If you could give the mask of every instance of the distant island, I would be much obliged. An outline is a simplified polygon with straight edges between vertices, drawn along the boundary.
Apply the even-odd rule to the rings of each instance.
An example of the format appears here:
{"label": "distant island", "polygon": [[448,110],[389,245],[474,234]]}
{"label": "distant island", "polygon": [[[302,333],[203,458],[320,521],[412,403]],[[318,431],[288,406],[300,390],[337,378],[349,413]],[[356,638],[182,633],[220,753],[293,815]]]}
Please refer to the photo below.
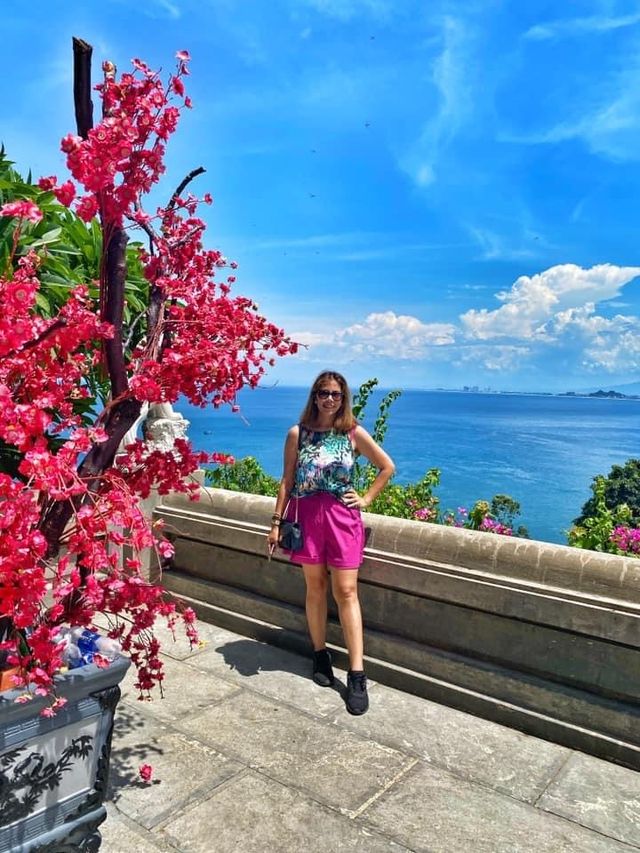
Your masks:
{"label": "distant island", "polygon": [[425,390],[453,393],[512,395],[517,396],[523,395],[532,396],[543,396],[589,398],[605,399],[640,400],[640,394],[634,393],[625,393],[612,389],[606,391],[602,389],[591,392],[585,390],[579,391],[567,391],[563,392],[555,391],[518,391],[493,389],[489,387],[480,387],[476,385],[470,386],[466,385],[461,388],[450,388],[438,387]]}
{"label": "distant island", "polygon": [[590,393],[579,393],[571,391],[563,394],[560,396],[574,396],[613,399],[640,399],[639,395],[632,395],[626,394],[613,390],[606,391],[599,389],[600,390]]}

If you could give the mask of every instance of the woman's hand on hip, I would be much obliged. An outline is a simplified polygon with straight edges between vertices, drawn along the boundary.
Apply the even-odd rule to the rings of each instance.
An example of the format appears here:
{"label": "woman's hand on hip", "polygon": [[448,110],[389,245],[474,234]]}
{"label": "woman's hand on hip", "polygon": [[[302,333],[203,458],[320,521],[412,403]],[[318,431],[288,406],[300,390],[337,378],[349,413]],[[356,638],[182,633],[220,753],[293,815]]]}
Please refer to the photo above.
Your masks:
{"label": "woman's hand on hip", "polygon": [[365,497],[360,496],[355,490],[351,489],[343,494],[342,500],[345,505],[352,508],[364,509],[369,506],[369,503]]}

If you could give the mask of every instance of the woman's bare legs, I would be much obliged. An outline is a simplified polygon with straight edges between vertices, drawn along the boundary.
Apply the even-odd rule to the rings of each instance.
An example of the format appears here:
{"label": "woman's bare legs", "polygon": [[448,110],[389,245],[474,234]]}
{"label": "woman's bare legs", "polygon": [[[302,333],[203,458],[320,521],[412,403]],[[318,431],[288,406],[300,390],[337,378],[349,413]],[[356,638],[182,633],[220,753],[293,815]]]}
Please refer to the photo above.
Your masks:
{"label": "woman's bare legs", "polygon": [[357,590],[358,569],[336,569],[331,567],[331,573],[332,593],[338,607],[340,620],[349,656],[350,669],[356,671],[363,671],[363,628],[361,610]]}
{"label": "woman's bare legs", "polygon": [[326,645],[327,615],[327,597],[328,583],[327,570],[325,564],[318,564],[312,565],[306,564],[302,566],[306,584],[306,600],[305,605],[308,627],[314,651],[318,651],[324,649]]}

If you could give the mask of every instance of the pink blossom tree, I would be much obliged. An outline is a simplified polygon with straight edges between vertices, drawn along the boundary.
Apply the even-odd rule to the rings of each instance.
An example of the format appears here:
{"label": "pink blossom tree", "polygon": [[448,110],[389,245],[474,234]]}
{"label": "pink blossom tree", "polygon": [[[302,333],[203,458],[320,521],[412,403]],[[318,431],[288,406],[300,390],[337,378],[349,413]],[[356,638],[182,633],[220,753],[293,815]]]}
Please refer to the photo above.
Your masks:
{"label": "pink blossom tree", "polygon": [[[233,404],[241,387],[256,385],[275,356],[295,352],[296,346],[281,329],[261,317],[251,299],[230,295],[235,278],[220,251],[204,248],[205,223],[196,215],[200,200],[186,190],[200,168],[186,177],[165,206],[147,212],[143,200],[163,174],[166,142],[176,129],[182,109],[192,107],[184,86],[190,56],[184,51],[177,53],[177,68],[166,83],[142,61],[133,59],[133,71],[117,77],[112,63],[103,63],[104,80],[97,88],[102,104],[102,119],[93,126],[90,77],[91,47],[74,39],[76,132],[61,140],[71,177],[60,184],[54,176],[40,179],[38,191],[9,201],[0,208],[0,222],[12,221],[13,235],[6,267],[0,270],[0,443],[13,455],[14,467],[0,471],[0,608],[8,662],[21,668],[14,682],[38,694],[51,693],[56,708],[54,676],[61,668],[60,624],[91,626],[98,615],[108,618],[110,636],[118,638],[138,669],[137,687],[144,694],[163,677],[153,625],[158,616],[165,616],[171,629],[182,619],[191,640],[196,640],[193,611],[180,609],[161,587],[147,581],[141,570],[141,550],[154,547],[161,559],[173,553],[170,544],[144,514],[139,503],[153,487],[196,494],[198,488],[188,479],[198,466],[212,457],[194,451],[187,440],[178,440],[172,451],[149,450],[140,438],[121,449],[122,440],[139,419],[144,403],[175,402],[181,395],[197,406]],[[96,279],[69,286],[52,312],[42,312],[42,270],[48,262],[47,242],[28,239],[54,198],[75,213],[66,215],[77,229],[79,218],[100,235]],[[136,299],[127,304],[127,275],[133,261],[144,274]],[[144,231],[145,245],[127,246],[131,230]],[[103,408],[91,410],[96,387],[102,388]],[[122,560],[123,545],[132,556]]]}

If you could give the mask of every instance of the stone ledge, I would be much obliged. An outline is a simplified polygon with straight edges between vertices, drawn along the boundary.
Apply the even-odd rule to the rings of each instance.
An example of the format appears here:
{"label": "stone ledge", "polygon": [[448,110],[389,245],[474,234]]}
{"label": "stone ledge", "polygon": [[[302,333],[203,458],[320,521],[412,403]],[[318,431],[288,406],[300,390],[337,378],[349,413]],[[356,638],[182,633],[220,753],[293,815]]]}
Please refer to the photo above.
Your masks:
{"label": "stone ledge", "polygon": [[[507,537],[415,521],[364,513],[363,520],[370,532],[365,553],[367,561],[392,561],[400,555],[406,564],[433,566],[458,571],[465,569],[495,582],[506,578],[510,582],[543,587],[551,592],[561,591],[576,598],[581,595],[616,603],[640,615],[640,561],[556,544]],[[217,489],[202,488],[197,503],[180,494],[164,497],[160,510],[196,523],[199,518],[248,535],[241,548],[256,553],[264,552],[264,539],[251,541],[251,534],[260,537],[268,527],[273,509],[273,498]]]}

